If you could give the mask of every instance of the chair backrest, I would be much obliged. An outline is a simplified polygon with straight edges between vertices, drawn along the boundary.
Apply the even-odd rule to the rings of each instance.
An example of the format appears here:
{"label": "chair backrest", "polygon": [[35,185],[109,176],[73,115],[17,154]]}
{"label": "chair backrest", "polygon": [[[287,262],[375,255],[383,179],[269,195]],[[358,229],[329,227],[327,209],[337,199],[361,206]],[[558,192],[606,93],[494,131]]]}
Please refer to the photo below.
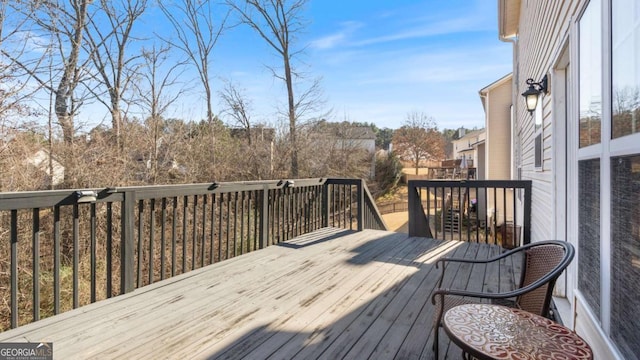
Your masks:
{"label": "chair backrest", "polygon": [[546,241],[528,245],[525,253],[524,264],[520,287],[524,287],[537,282],[541,282],[543,284],[537,288],[518,297],[516,301],[520,308],[526,311],[543,316],[547,316],[549,312],[549,308],[553,290],[556,280],[572,260],[574,253],[573,247],[570,243],[558,241]]}

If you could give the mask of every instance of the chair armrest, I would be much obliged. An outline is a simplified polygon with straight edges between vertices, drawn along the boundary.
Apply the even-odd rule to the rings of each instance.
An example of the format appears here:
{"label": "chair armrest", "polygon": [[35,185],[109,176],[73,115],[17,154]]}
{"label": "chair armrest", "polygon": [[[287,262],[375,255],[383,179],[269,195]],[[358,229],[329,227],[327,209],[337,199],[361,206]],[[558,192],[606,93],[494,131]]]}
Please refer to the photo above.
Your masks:
{"label": "chair armrest", "polygon": [[435,304],[436,296],[452,295],[459,296],[463,296],[490,299],[502,299],[516,297],[525,294],[538,288],[550,282],[556,283],[555,281],[561,272],[553,272],[552,272],[532,283],[521,288],[506,292],[500,293],[488,293],[454,289],[437,289],[433,292],[432,299],[432,303]]}
{"label": "chair armrest", "polygon": [[436,261],[436,268],[440,262],[450,262],[473,263],[479,263],[477,264],[489,263],[500,260],[520,251],[522,251],[522,248],[518,248],[506,251],[495,257],[487,259],[477,259],[457,258],[453,258],[445,257],[441,258]]}
{"label": "chair armrest", "polygon": [[484,264],[493,262],[497,261],[514,253],[519,250],[513,250],[505,252],[495,257],[488,259],[478,259],[458,258],[454,258],[444,257],[437,260],[435,264],[436,269],[438,269],[441,262],[442,264],[442,272],[439,279],[437,283],[437,287],[441,287],[444,277],[446,268],[446,264],[450,262],[464,263],[477,264]]}

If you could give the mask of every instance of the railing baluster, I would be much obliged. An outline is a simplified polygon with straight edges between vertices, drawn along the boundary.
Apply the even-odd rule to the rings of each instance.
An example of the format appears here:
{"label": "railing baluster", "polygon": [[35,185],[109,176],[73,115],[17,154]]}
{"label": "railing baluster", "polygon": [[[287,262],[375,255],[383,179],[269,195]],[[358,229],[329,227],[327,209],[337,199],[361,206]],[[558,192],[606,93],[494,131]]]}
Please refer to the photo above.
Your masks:
{"label": "railing baluster", "polygon": [[226,255],[225,259],[229,259],[231,254],[230,247],[230,234],[231,212],[231,193],[227,193],[226,200],[225,208],[226,212],[226,237],[225,235],[226,241]]}
{"label": "railing baluster", "polygon": [[214,257],[215,255],[215,242],[216,244],[215,235],[215,222],[216,200],[216,194],[211,194],[211,211],[210,234],[211,242],[210,253],[210,257],[209,264],[213,264],[215,261]]}
{"label": "railing baluster", "polygon": [[161,242],[160,246],[161,250],[160,255],[161,260],[160,273],[160,278],[162,281],[165,277],[166,265],[166,233],[165,235],[166,227],[166,220],[167,200],[164,196],[161,201]]}
{"label": "railing baluster", "polygon": [[[349,185],[349,230],[353,230],[353,206],[351,206],[353,203],[353,187]],[[357,200],[356,199],[356,204],[358,204],[358,213],[364,210],[363,205],[364,201],[364,197],[362,197],[361,191],[363,191],[361,187],[360,188],[356,188],[358,192],[356,196]],[[357,228],[361,229],[363,228],[363,224],[359,224]],[[358,218],[358,222],[365,219]],[[363,214],[364,217],[364,213]]]}
{"label": "railing baluster", "polygon": [[219,197],[219,201],[218,222],[218,261],[222,261],[222,255],[223,229],[223,211],[224,193],[221,193]]}
{"label": "railing baluster", "polygon": [[34,208],[32,212],[32,239],[33,243],[32,248],[33,276],[32,280],[33,284],[33,321],[36,321],[40,319],[40,213],[39,208]]}
{"label": "railing baluster", "polygon": [[[240,227],[240,240],[241,244],[240,251],[241,256],[244,252],[245,239],[244,234],[245,226],[244,228],[245,220],[244,222],[245,211],[244,213],[245,207],[245,196],[246,196],[244,191],[242,191],[241,194],[241,206]],[[249,251],[249,247],[247,245],[247,252]]]}
{"label": "railing baluster", "polygon": [[[514,230],[513,228],[514,234],[514,243],[516,247],[522,246],[523,245],[521,242],[519,230],[516,234],[518,214],[516,201],[517,199],[519,189],[513,188],[513,194],[512,198],[513,202],[513,220]],[[515,240],[519,240],[516,244]]]}
{"label": "railing baluster", "polygon": [[200,257],[201,257],[200,261],[201,267],[205,267],[205,256],[206,244],[207,232],[206,234],[207,226],[207,218],[208,200],[208,196],[203,194],[202,216],[201,220],[202,228],[201,236],[202,238],[200,250]]}
{"label": "railing baluster", "polygon": [[90,254],[91,280],[91,303],[95,302],[97,298],[96,295],[97,290],[96,288],[97,282],[96,284],[97,261],[96,254],[97,250],[96,237],[96,204],[91,202],[90,207],[90,248],[91,256]]}
{"label": "railing baluster", "polygon": [[187,270],[187,266],[186,262],[187,258],[187,232],[188,222],[187,218],[188,212],[188,196],[183,196],[183,211],[182,242],[182,273],[185,273]]}
{"label": "railing baluster", "polygon": [[176,255],[177,249],[177,220],[178,198],[173,196],[172,209],[172,231],[171,240],[172,244],[171,251],[171,261],[172,265],[171,272],[171,277],[175,276],[176,272],[177,254]]}
{"label": "railing baluster", "polygon": [[195,270],[196,266],[197,258],[197,232],[198,234],[197,227],[197,213],[198,199],[198,195],[194,195],[193,212],[192,216],[193,216],[192,220],[193,224],[192,229],[192,245],[191,270]]}
{"label": "railing baluster", "polygon": [[[269,239],[271,238],[270,231],[272,232],[274,228],[272,219],[274,215],[273,206],[273,198],[271,195],[272,191],[267,188],[269,187],[264,186],[259,195],[259,205],[255,207],[260,216],[259,229],[257,229],[259,233],[258,247],[262,249],[267,247],[269,243]],[[271,218],[271,226],[268,224]]]}
{"label": "railing baluster", "polygon": [[152,284],[154,281],[154,254],[155,232],[155,205],[156,199],[150,199],[150,203],[149,216],[150,220],[149,239],[149,265],[148,284]]}
{"label": "railing baluster", "polygon": [[113,292],[112,283],[113,278],[112,274],[113,268],[113,259],[112,255],[113,247],[113,240],[112,217],[112,203],[108,201],[106,212],[106,294],[106,298],[110,298]]}
{"label": "railing baluster", "polygon": [[256,198],[256,191],[248,191],[248,205],[247,212],[248,220],[247,218],[248,236],[248,245],[251,249],[251,251],[257,250],[257,222],[256,211],[257,207]]}
{"label": "railing baluster", "polygon": [[72,233],[73,241],[73,309],[79,307],[79,249],[80,245],[79,240],[79,207],[77,203],[73,205],[73,235]]}
{"label": "railing baluster", "polygon": [[143,286],[142,281],[142,276],[143,254],[143,242],[144,220],[144,201],[139,199],[138,204],[138,235],[137,258],[137,288]]}
{"label": "railing baluster", "polygon": [[18,289],[18,231],[17,210],[11,210],[11,224],[10,228],[11,248],[11,265],[11,316],[11,328],[16,328],[18,325],[18,295],[17,297]]}
{"label": "railing baluster", "polygon": [[237,255],[237,227],[238,213],[237,209],[238,203],[238,192],[234,192],[233,211],[233,256],[236,257]]}
{"label": "railing baluster", "polygon": [[493,224],[494,233],[493,240],[493,244],[497,244],[498,243],[497,232],[498,210],[497,195],[497,188],[493,186],[493,205],[494,209]]}
{"label": "railing baluster", "polygon": [[293,188],[287,188],[286,190],[287,196],[286,194],[287,217],[286,227],[287,231],[285,237],[285,241],[291,240],[290,239],[294,230],[295,219],[293,212],[294,203],[293,198]]}
{"label": "railing baluster", "polygon": [[342,205],[341,207],[343,215],[343,223],[342,227],[346,229],[347,227],[347,220],[348,222],[347,215],[347,207],[349,206],[347,202],[347,189],[349,189],[350,191],[351,186],[349,185],[342,185]]}
{"label": "railing baluster", "polygon": [[274,213],[275,218],[275,222],[277,229],[275,236],[273,240],[274,243],[279,243],[281,236],[281,230],[283,218],[282,213],[281,215],[282,206],[281,204],[283,199],[282,194],[282,189],[276,189],[274,196],[276,204],[275,215]]}
{"label": "railing baluster", "polygon": [[285,187],[282,191],[282,235],[279,242],[282,242],[287,240],[287,234],[289,221],[288,216],[288,191]]}

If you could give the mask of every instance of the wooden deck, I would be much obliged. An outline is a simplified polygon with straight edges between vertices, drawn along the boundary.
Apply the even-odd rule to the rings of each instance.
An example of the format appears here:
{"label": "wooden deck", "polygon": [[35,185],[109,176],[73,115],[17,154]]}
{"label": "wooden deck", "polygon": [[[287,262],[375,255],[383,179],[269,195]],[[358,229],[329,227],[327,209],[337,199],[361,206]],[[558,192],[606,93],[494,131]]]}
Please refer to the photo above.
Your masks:
{"label": "wooden deck", "polygon": [[[0,334],[0,342],[53,341],[55,359],[109,358],[246,359],[431,359],[433,307],[429,298],[440,272],[433,264],[442,255],[482,258],[496,255],[501,249],[493,246],[410,237],[405,234],[370,230],[356,232],[327,228],[290,241],[144,287],[128,294],[93,304]],[[517,271],[510,262],[503,262],[498,266],[471,266],[466,264],[448,269],[445,286],[494,291],[512,289]],[[449,344],[447,337],[442,331],[440,350],[450,358],[460,359],[460,350]]]}

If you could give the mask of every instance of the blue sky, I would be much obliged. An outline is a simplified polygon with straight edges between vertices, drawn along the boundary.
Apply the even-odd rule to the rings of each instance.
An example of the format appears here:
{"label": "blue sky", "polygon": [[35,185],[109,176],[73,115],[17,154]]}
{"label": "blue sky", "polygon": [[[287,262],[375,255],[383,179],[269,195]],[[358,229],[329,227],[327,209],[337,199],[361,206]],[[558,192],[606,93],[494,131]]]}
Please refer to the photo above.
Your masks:
{"label": "blue sky", "polygon": [[[512,67],[511,44],[499,41],[497,31],[497,0],[378,0],[360,1],[310,0],[304,13],[309,25],[297,37],[296,49],[307,49],[298,59],[298,69],[311,78],[320,78],[327,109],[332,111],[327,120],[336,121],[344,120],[375,123],[379,127],[399,128],[409,112],[421,112],[434,118],[440,128],[484,127],[484,115],[478,92],[482,88],[509,73]],[[274,78],[267,66],[280,66],[281,61],[259,36],[246,26],[236,26],[225,32],[214,49],[212,66],[214,93],[221,88],[224,80],[229,80],[244,91],[253,106],[252,121],[277,126],[287,122],[277,110],[285,108],[286,95],[282,81]],[[189,69],[181,77],[183,83],[191,85],[192,90],[164,115],[193,121],[205,118],[206,108],[195,72]],[[157,7],[151,6],[134,28],[138,44],[131,44],[130,52],[137,54],[140,46],[150,44],[158,33],[170,38],[172,29]],[[110,119],[105,107],[95,101],[83,107],[77,119],[86,130],[101,122],[109,125]],[[148,116],[143,111],[132,109],[130,115],[142,118]],[[219,114],[222,106],[215,95],[214,112]],[[35,53],[43,53],[36,46],[32,46]],[[48,97],[43,95],[42,100],[46,105]]]}
{"label": "blue sky", "polygon": [[[300,60],[304,62],[303,70],[311,77],[321,77],[327,107],[332,109],[331,120],[340,121],[346,119],[351,121],[372,122],[381,127],[399,128],[408,113],[416,110],[436,118],[439,128],[484,127],[484,115],[478,91],[511,71],[511,44],[498,41],[496,0],[471,0],[388,1],[384,0],[356,1],[310,0],[306,13],[309,24],[307,30],[299,36],[298,45],[308,48]],[[278,59],[248,28],[234,28],[225,34],[216,50],[215,70],[218,76],[231,79],[246,90],[254,105],[254,118],[270,122],[274,117],[274,105],[284,99],[280,82],[272,78],[265,65],[278,65]]]}

